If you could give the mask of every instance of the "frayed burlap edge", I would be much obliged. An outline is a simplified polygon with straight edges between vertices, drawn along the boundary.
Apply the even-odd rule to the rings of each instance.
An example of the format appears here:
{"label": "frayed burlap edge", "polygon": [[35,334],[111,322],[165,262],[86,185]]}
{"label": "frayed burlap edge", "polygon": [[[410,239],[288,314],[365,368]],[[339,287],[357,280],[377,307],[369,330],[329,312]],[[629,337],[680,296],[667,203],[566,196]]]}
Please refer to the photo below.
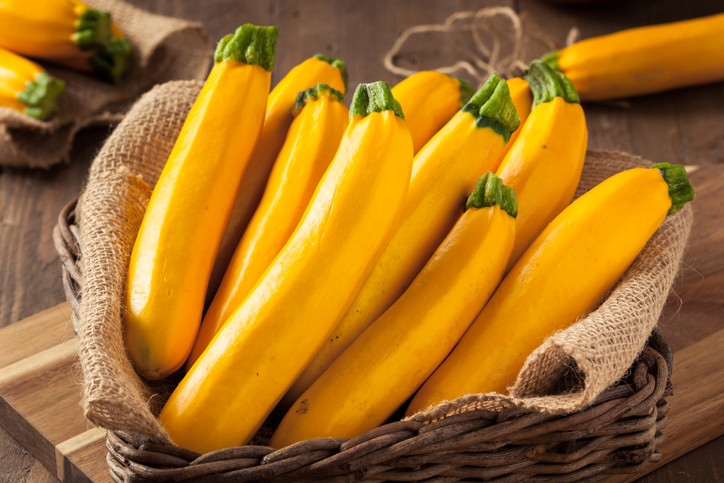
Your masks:
{"label": "frayed burlap edge", "polygon": [[[693,221],[692,205],[688,204],[676,214],[668,217],[649,240],[640,254],[599,308],[567,329],[551,335],[527,359],[515,383],[509,390],[510,396],[498,394],[472,394],[431,407],[408,418],[417,421],[429,421],[471,410],[503,411],[512,407],[553,414],[579,411],[595,401],[598,396],[624,376],[643,349],[659,318],[676,275],[679,269]],[[589,151],[576,198],[616,172],[637,167],[647,167],[652,164],[640,158],[617,152]],[[560,388],[560,381],[564,376],[578,382],[572,387]]]}
{"label": "frayed burlap edge", "polygon": [[134,47],[131,70],[119,85],[113,85],[88,74],[80,73],[39,61],[51,74],[66,81],[68,87],[60,99],[60,113],[47,121],[40,121],[8,108],[0,107],[0,165],[18,167],[46,168],[68,159],[74,138],[78,131],[89,125],[114,124],[120,121],[138,96],[156,83],[187,79],[204,80],[211,61],[211,41],[199,23],[156,15],[133,7],[119,0],[87,0],[90,6],[108,11]]}
{"label": "frayed burlap edge", "polygon": [[94,424],[107,429],[119,429],[136,432],[145,437],[164,442],[169,441],[167,434],[155,418],[171,390],[170,382],[146,383],[136,374],[125,350],[122,332],[122,315],[123,290],[128,263],[136,236],[153,188],[170,153],[186,116],[203,85],[195,81],[175,81],[156,87],[140,99],[106,142],[91,167],[88,184],[78,204],[76,215],[80,228],[81,264],[83,284],[78,332],[79,346],[79,359],[83,375],[82,407],[85,415]]}

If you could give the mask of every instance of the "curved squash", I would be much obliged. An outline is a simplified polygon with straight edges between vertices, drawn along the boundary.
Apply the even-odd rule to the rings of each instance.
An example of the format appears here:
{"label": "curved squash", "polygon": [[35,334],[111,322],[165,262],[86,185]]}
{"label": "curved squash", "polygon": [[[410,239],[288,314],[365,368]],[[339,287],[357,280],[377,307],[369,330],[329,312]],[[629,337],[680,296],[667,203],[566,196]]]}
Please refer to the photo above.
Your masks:
{"label": "curved squash", "polygon": [[422,71],[415,74],[402,81],[392,89],[393,96],[398,100],[405,114],[407,124],[413,139],[413,146],[415,154],[450,120],[455,113],[467,103],[474,92],[473,87],[465,81],[453,78],[447,74],[431,71]]}
{"label": "curved squash", "polygon": [[7,107],[26,114],[37,119],[44,120],[59,111],[58,99],[65,89],[65,83],[47,74],[45,70],[37,64],[0,47],[0,106]]}
{"label": "curved squash", "polygon": [[694,196],[683,167],[664,164],[647,169],[633,169],[616,174],[577,199],[556,218],[535,241],[507,276],[450,355],[421,388],[406,411],[408,416],[445,400],[452,400],[467,394],[505,392],[507,387],[513,384],[527,357],[552,333],[564,329],[595,308],[620,278],[667,215],[676,211]]}
{"label": "curved squash", "polygon": [[399,107],[385,82],[359,85],[352,102],[351,120],[335,157],[320,183],[301,222],[288,242],[252,292],[219,332],[176,389],[160,414],[160,421],[176,444],[202,453],[247,443],[331,332],[393,232],[408,188],[412,158],[412,142]]}
{"label": "curved squash", "polygon": [[283,407],[292,404],[361,333],[390,307],[411,283],[462,214],[465,200],[474,187],[476,180],[486,172],[496,169],[509,136],[518,126],[519,122],[505,82],[494,73],[465,107],[449,121],[414,158],[409,191],[398,227],[381,256],[359,290],[347,312],[317,355],[284,398]]}
{"label": "curved squash", "polygon": [[114,82],[119,82],[130,66],[132,47],[129,41],[123,37],[118,27],[112,24],[110,14],[105,11],[92,9],[79,0],[6,0],[0,3],[0,46],[20,54],[49,61],[79,70],[94,71]]}
{"label": "curved squash", "polygon": [[278,31],[277,27],[257,27],[247,24],[221,40],[217,48],[214,67],[186,119],[173,149],[152,194],[133,249],[124,294],[125,324],[125,340],[129,355],[137,370],[146,378],[158,380],[178,370],[189,355],[201,321],[205,292],[214,258],[226,225],[241,176],[262,127],[265,103],[275,59],[275,48]]}
{"label": "curved squash", "polygon": [[300,397],[286,414],[271,439],[270,446],[280,448],[302,440],[323,437],[353,438],[380,425],[417,390],[450,352],[480,311],[501,280],[507,259],[511,252],[515,235],[516,194],[491,172],[479,180],[467,203],[467,209],[404,294],[351,345]]}
{"label": "curved squash", "polygon": [[506,271],[510,270],[527,248],[545,228],[572,200],[579,182],[585,158],[588,136],[584,112],[580,105],[575,91],[566,78],[559,73],[555,73],[546,65],[539,61],[533,61],[526,76],[535,96],[534,107],[528,119],[520,130],[519,138],[500,164],[497,173],[505,183],[514,189],[518,199],[519,215],[516,221],[516,242]]}
{"label": "curved squash", "polygon": [[298,93],[319,83],[326,84],[344,94],[346,93],[347,77],[346,65],[342,59],[330,59],[318,53],[292,69],[274,88],[268,96],[264,125],[253,154],[244,172],[234,204],[233,210],[212,271],[206,301],[210,302],[215,294],[247,226],[258,206],[262,197],[274,163],[286,138],[288,130],[293,120],[292,112]]}
{"label": "curved squash", "polygon": [[322,176],[334,157],[348,122],[349,113],[343,102],[343,94],[324,84],[318,84],[315,88],[300,92],[294,110],[296,119],[292,123],[284,145],[275,163],[263,197],[236,250],[214,299],[205,315],[192,351],[186,365],[190,368],[225,322],[241,304],[294,232]]}
{"label": "curved squash", "polygon": [[724,13],[708,17],[660,25],[641,27],[583,40],[561,50],[549,53],[542,59],[553,68],[561,71],[570,79],[583,100],[604,100],[653,93],[684,86],[714,82],[724,79]]}

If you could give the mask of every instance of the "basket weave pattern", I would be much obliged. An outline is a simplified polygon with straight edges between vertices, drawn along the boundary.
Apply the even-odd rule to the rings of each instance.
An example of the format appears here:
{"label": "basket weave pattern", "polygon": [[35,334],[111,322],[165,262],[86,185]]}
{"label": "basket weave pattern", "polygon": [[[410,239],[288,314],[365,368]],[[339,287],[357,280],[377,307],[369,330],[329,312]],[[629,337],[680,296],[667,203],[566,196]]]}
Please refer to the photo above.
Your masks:
{"label": "basket weave pattern", "polygon": [[[342,482],[355,481],[411,481],[452,482],[471,478],[499,482],[538,481],[597,481],[610,474],[636,473],[649,463],[662,458],[656,446],[661,445],[669,406],[664,398],[671,393],[672,352],[665,340],[656,331],[625,379],[599,396],[586,410],[567,415],[547,414],[517,407],[494,410],[475,408],[430,422],[400,421],[387,424],[351,440],[327,438],[304,441],[279,450],[264,446],[240,446],[201,455],[176,446],[148,441],[133,432],[109,431],[107,440],[108,454],[107,459],[113,479],[118,482],[183,480],[194,481],[267,481],[271,482],[314,481]],[[78,228],[75,224],[75,204],[74,200],[63,209],[53,235],[62,262],[64,287],[73,311],[73,322],[77,325],[82,285]]]}

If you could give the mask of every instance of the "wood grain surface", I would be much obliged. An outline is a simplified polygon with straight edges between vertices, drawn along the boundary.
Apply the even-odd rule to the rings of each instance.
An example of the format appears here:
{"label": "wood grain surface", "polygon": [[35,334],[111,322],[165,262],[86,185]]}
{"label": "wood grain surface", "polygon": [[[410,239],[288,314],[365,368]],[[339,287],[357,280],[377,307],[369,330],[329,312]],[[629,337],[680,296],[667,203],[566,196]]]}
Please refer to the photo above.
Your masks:
{"label": "wood grain surface", "polygon": [[[214,42],[243,22],[278,25],[281,30],[274,82],[300,61],[317,52],[345,58],[349,68],[351,89],[359,82],[384,80],[394,84],[401,79],[385,70],[380,60],[403,30],[414,25],[440,23],[456,11],[473,10],[492,5],[508,5],[539,26],[562,47],[571,27],[578,27],[581,39],[625,28],[685,19],[724,12],[722,0],[645,0],[612,2],[591,6],[552,5],[534,0],[371,0],[367,1],[275,0],[238,1],[226,0],[131,0],[132,4],[153,12],[201,21]],[[695,188],[706,187],[707,196],[718,202],[707,203],[709,212],[698,211],[700,200],[695,201],[696,221],[685,266],[662,320],[663,331],[677,352],[724,328],[724,246],[711,242],[723,230],[721,201],[724,188],[724,82],[610,103],[584,104],[590,134],[589,147],[596,149],[619,149],[654,161],[703,166],[691,176]],[[76,137],[70,163],[45,171],[0,168],[0,328],[64,301],[60,278],[60,267],[52,245],[52,231],[59,209],[81,190],[92,158],[110,131],[106,128],[89,128]],[[724,481],[724,438],[719,438],[642,478],[640,482]],[[10,436],[0,428],[0,482],[43,482],[56,480]],[[405,61],[428,68],[449,63],[455,47],[438,39],[421,40]]]}

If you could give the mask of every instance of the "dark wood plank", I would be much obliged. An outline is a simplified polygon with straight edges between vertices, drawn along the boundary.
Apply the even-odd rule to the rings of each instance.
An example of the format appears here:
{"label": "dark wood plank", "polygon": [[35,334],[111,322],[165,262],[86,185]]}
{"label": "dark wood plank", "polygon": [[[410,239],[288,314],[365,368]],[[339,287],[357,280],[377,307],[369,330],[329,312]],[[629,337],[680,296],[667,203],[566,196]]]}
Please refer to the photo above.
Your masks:
{"label": "dark wood plank", "polygon": [[[61,304],[29,317],[19,322],[6,327],[2,331],[2,338],[0,338],[0,369],[13,363],[54,346],[70,338],[74,337],[74,333],[70,319],[71,310],[69,304]],[[21,345],[16,341],[22,341]]]}

